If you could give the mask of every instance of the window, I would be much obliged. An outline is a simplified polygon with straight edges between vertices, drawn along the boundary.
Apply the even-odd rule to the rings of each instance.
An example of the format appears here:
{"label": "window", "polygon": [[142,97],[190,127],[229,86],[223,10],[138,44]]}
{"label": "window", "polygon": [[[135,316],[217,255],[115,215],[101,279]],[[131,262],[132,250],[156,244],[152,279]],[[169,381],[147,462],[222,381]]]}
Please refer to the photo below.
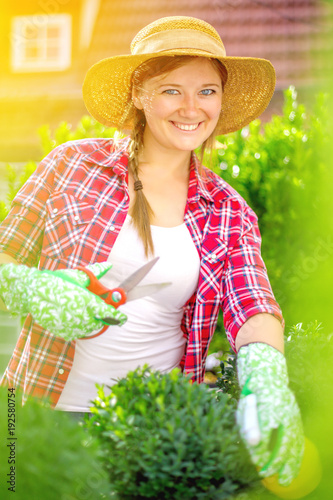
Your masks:
{"label": "window", "polygon": [[20,72],[61,71],[66,69],[70,66],[71,60],[71,16],[68,14],[46,15],[36,15],[32,16],[18,16],[13,18],[12,25],[12,53],[11,64],[13,71]]}

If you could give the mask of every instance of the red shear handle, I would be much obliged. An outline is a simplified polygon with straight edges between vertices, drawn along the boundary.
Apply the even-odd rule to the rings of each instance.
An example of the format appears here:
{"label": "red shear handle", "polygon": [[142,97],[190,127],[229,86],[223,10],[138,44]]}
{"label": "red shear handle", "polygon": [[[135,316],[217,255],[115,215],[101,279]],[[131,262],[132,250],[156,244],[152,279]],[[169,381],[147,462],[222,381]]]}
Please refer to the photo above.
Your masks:
{"label": "red shear handle", "polygon": [[97,278],[92,271],[91,272],[88,268],[81,266],[79,266],[75,269],[82,271],[88,276],[90,281],[88,286],[87,287],[88,290],[97,295],[101,297],[109,292],[109,288],[108,290]]}
{"label": "red shear handle", "polygon": [[99,336],[105,332],[109,327],[109,325],[105,325],[101,330],[96,333],[92,335],[88,335],[84,337],[80,337],[79,341],[80,340],[85,340],[94,338]]}
{"label": "red shear handle", "polygon": [[[78,266],[77,269],[83,271],[89,278],[90,282],[86,289],[97,295],[108,304],[114,306],[112,307],[117,308],[126,302],[126,293],[121,288],[111,289],[111,290],[105,287],[90,270],[82,266]],[[105,325],[100,331],[92,335],[88,335],[85,337],[80,338],[80,340],[91,339],[99,336],[106,331],[109,327],[109,325]]]}
{"label": "red shear handle", "polygon": [[126,302],[126,295],[125,291],[121,288],[108,289],[104,286],[90,270],[82,266],[78,266],[77,269],[82,271],[86,273],[89,278],[90,282],[87,289],[104,300],[104,302],[117,308]]}
{"label": "red shear handle", "polygon": [[111,305],[115,308],[119,308],[118,307],[126,302],[126,294],[124,290],[120,288],[116,288],[108,291],[108,293],[107,297],[102,299],[108,304]]}

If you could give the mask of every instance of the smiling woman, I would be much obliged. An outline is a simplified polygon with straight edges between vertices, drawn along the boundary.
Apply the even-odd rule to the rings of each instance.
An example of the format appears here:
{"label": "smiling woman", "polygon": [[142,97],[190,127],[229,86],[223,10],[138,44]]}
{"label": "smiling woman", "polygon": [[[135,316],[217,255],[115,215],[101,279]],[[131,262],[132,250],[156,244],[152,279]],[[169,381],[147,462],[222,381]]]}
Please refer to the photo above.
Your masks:
{"label": "smiling woman", "polygon": [[[0,231],[0,293],[11,312],[29,313],[15,351],[4,376],[4,384],[22,387],[25,397],[49,398],[53,407],[65,411],[87,412],[96,394],[96,383],[109,385],[147,362],[152,369],[168,372],[178,366],[196,382],[201,383],[204,379],[206,355],[222,308],[226,333],[233,348],[239,352],[239,378],[243,389],[238,414],[241,434],[262,477],[279,472],[279,480],[286,485],[298,472],[304,447],[304,439],[299,411],[288,385],[283,349],[282,313],[274,297],[260,251],[260,236],[256,215],[234,189],[202,164],[193,151],[213,144],[215,135],[238,130],[259,116],[267,106],[274,92],[275,72],[270,62],[263,59],[228,57],[219,34],[212,26],[202,20],[188,17],[161,18],[143,28],[132,41],[130,54],[106,58],[90,68],[84,81],[83,94],[87,110],[102,124],[115,127],[130,135],[121,140],[95,138],[69,142],[60,146],[48,155],[15,198],[12,209]],[[153,255],[160,257],[143,284],[172,282],[169,288],[121,305],[119,312],[87,289],[87,269],[99,276],[108,289],[114,288]],[[280,437],[272,453],[270,449],[272,431]],[[105,330],[102,321],[107,316],[120,324],[113,324]],[[80,338],[94,332],[99,325],[103,330],[87,339]],[[53,271],[81,266],[78,271]]]}

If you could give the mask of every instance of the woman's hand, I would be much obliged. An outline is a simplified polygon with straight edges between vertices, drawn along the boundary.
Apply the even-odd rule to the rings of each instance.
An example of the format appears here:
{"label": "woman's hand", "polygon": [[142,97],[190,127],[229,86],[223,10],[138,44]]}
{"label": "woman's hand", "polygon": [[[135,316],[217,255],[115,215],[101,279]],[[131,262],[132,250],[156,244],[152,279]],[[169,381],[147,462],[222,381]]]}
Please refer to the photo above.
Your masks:
{"label": "woman's hand", "polygon": [[241,347],[238,354],[237,365],[239,382],[242,390],[236,416],[241,435],[250,454],[252,460],[259,470],[259,476],[268,477],[278,473],[279,484],[288,486],[299,473],[304,450],[304,435],[300,412],[293,393],[289,390],[286,362],[283,354],[268,344],[258,342],[249,344]]}
{"label": "woman's hand", "polygon": [[[89,278],[84,272],[77,270],[42,271],[22,265],[4,264],[0,266],[0,294],[9,311],[23,315],[30,313],[35,321],[53,334],[61,337],[68,341],[85,336],[101,329],[104,325],[102,318],[114,318],[116,324],[123,324],[127,319],[125,315],[106,303],[100,298],[86,289],[89,284]],[[112,266],[108,263],[98,263],[87,266],[98,278],[104,275]]]}

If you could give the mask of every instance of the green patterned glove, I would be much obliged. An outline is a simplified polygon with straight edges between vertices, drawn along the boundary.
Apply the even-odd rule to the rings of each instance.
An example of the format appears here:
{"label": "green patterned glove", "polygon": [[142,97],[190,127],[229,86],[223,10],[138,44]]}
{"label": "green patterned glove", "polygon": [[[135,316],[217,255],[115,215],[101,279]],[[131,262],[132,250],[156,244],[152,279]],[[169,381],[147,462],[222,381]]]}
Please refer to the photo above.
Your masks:
{"label": "green patterned glove", "polygon": [[237,359],[237,366],[239,383],[242,390],[236,414],[237,422],[239,426],[241,435],[250,454],[252,460],[259,470],[259,476],[267,477],[277,474],[279,483],[285,486],[289,485],[299,472],[304,452],[304,435],[300,412],[294,396],[288,386],[288,377],[285,357],[282,353],[267,344],[261,343],[252,343],[240,348]]}
{"label": "green patterned glove", "polygon": [[[85,336],[101,329],[104,324],[102,318],[111,317],[115,320],[115,324],[123,324],[127,319],[125,315],[118,311],[112,306],[107,304],[99,297],[86,289],[89,284],[89,278],[83,271],[75,270],[47,271],[40,271],[35,268],[30,268],[24,265],[6,264],[0,266],[0,295],[10,312],[25,315],[30,313],[35,321],[53,334],[61,337],[68,341]],[[105,262],[87,266],[99,279],[113,266]]]}

